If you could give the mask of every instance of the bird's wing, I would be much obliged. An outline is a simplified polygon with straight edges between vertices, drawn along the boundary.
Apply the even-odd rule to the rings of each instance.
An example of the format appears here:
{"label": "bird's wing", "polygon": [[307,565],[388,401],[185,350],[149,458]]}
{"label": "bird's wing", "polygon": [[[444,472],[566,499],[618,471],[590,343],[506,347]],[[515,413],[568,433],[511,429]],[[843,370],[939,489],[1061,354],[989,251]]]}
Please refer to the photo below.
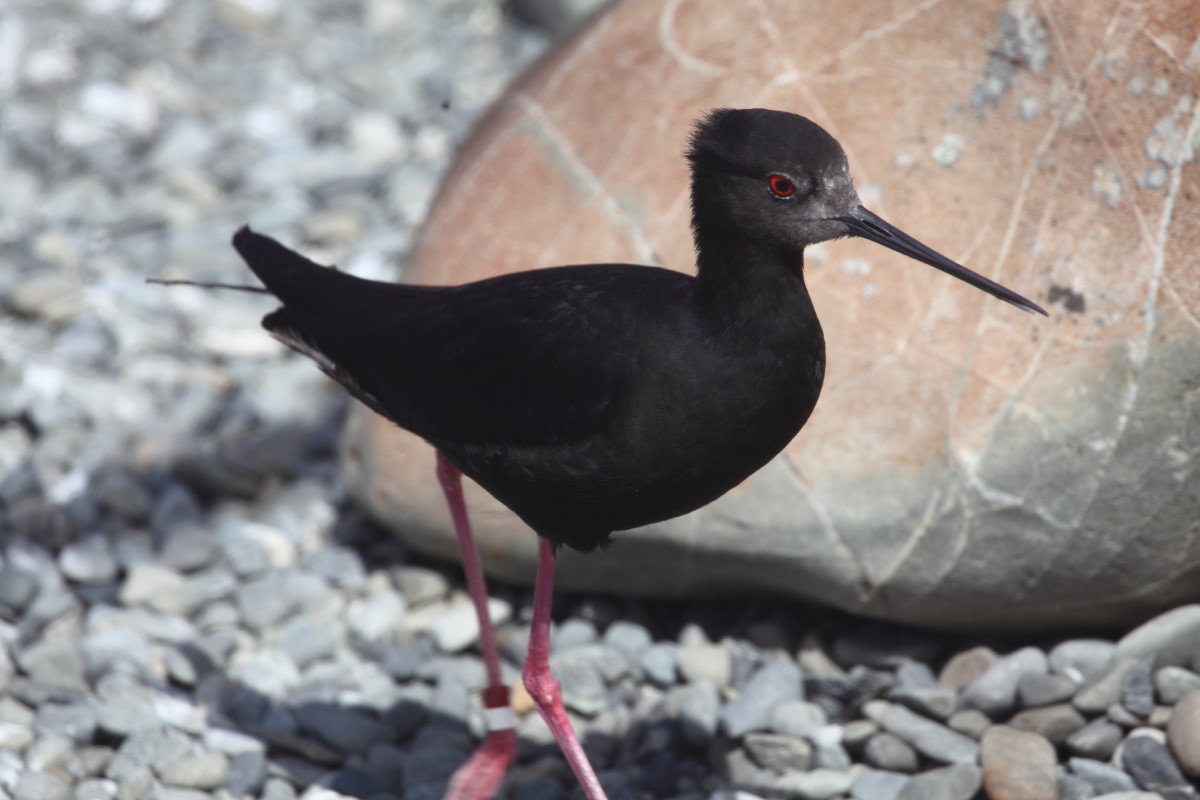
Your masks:
{"label": "bird's wing", "polygon": [[[264,237],[257,237],[258,263],[248,262],[285,305],[264,319],[264,326],[283,342],[309,356],[364,403],[402,426],[429,439],[469,443],[535,444],[569,440],[596,432],[628,393],[637,362],[638,341],[646,342],[646,326],[664,324],[691,286],[687,277],[662,269],[622,265],[563,267],[517,273],[456,287],[418,287],[367,281],[315,265]],[[264,266],[264,255],[288,262],[286,271]]]}

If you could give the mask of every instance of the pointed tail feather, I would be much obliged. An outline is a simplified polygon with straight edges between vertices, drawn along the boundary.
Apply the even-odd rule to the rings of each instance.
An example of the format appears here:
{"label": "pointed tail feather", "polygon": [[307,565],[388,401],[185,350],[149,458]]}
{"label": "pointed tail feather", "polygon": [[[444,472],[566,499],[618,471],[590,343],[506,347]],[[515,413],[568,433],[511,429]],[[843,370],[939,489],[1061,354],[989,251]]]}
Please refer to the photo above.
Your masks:
{"label": "pointed tail feather", "polygon": [[347,284],[358,283],[362,280],[343,273],[334,268],[319,265],[267,236],[253,232],[248,226],[243,226],[233,237],[232,244],[250,268],[270,291],[287,306],[299,310],[317,310],[329,299],[331,290],[345,289]]}

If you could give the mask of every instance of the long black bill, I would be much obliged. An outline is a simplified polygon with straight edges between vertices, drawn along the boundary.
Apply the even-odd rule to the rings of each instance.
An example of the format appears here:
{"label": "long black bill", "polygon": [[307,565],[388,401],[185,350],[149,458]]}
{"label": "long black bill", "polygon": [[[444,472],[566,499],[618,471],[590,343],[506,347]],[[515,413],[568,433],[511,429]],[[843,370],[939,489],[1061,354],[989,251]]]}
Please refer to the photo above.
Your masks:
{"label": "long black bill", "polygon": [[1037,304],[993,281],[954,262],[918,241],[863,207],[859,205],[853,210],[839,219],[849,227],[852,234],[874,242],[945,272],[971,285],[1024,310],[1048,316],[1047,312]]}

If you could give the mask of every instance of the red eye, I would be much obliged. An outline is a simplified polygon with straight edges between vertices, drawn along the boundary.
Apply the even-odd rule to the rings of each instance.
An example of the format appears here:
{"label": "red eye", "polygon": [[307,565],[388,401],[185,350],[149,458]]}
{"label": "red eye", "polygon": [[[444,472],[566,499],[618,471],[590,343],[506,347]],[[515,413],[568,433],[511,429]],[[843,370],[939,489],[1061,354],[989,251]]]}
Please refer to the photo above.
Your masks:
{"label": "red eye", "polygon": [[784,175],[780,174],[771,174],[768,179],[769,188],[776,197],[783,198],[787,198],[793,196],[796,192],[796,185],[791,179]]}

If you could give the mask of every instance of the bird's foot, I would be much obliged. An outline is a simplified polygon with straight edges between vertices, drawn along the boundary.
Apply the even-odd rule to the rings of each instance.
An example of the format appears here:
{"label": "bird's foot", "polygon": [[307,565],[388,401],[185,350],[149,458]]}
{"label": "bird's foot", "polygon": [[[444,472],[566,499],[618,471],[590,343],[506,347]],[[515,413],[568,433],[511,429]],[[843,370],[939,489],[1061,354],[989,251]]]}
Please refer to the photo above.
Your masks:
{"label": "bird's foot", "polygon": [[484,691],[483,698],[489,732],[486,740],[465,763],[454,774],[443,800],[488,800],[495,795],[507,770],[515,758],[517,746],[514,728],[515,721],[510,706],[508,687],[492,686]]}
{"label": "bird's foot", "polygon": [[490,732],[485,741],[454,774],[443,800],[488,800],[496,795],[505,774],[515,758],[517,747],[515,732],[511,729]]}

